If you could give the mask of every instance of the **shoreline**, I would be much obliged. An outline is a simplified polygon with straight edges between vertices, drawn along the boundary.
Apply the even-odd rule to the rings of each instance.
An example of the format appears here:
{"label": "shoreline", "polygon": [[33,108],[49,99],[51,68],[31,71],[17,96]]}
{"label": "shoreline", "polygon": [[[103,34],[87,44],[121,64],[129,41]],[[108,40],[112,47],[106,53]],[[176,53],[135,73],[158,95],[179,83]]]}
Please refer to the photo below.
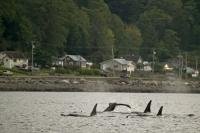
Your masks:
{"label": "shoreline", "polygon": [[28,91],[49,92],[119,92],[142,93],[200,93],[200,81],[187,81],[175,79],[168,80],[154,79],[148,79],[136,78],[129,80],[131,79],[123,79],[116,77],[80,77],[72,76],[74,77],[62,76],[21,76],[15,77],[9,76],[11,77],[0,77],[0,91],[25,91],[30,92]]}

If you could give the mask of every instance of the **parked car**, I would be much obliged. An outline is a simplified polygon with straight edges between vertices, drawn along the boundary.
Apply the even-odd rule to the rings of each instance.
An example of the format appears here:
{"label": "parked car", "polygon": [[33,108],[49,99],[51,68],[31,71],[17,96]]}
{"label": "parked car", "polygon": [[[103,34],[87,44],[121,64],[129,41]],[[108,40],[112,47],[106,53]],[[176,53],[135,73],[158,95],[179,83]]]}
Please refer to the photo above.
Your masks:
{"label": "parked car", "polygon": [[39,71],[41,69],[38,67],[33,67],[32,69],[32,66],[28,66],[28,71],[33,71],[31,70],[35,71]]}
{"label": "parked car", "polygon": [[112,73],[107,72],[103,71],[100,71],[100,75],[104,77],[112,77],[113,76]]}

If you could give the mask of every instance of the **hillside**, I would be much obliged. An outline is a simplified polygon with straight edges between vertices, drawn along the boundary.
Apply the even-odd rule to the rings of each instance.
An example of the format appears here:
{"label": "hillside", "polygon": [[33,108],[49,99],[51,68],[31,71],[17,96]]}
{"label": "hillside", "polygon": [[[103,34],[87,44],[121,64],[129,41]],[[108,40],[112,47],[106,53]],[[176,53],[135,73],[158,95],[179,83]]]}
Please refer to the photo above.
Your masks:
{"label": "hillside", "polygon": [[34,53],[36,63],[42,66],[51,64],[51,56],[60,56],[65,53],[76,54],[80,54],[89,60],[97,63],[101,61],[112,57],[112,50],[113,48],[115,57],[119,57],[136,54],[141,56],[145,59],[151,61],[153,51],[156,51],[157,61],[164,61],[168,59],[176,57],[180,54],[184,55],[187,51],[189,63],[194,63],[194,56],[199,56],[200,46],[200,0],[104,0],[33,0],[0,0],[0,51],[11,50],[21,51],[31,58],[31,44],[35,45]]}

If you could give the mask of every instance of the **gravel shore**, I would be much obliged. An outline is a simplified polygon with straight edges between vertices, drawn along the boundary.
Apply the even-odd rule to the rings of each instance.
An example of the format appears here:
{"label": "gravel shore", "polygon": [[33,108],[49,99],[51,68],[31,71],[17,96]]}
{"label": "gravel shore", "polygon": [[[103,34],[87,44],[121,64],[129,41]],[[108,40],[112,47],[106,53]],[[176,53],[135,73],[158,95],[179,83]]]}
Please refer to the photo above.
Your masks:
{"label": "gravel shore", "polygon": [[26,76],[28,77],[0,77],[0,91],[54,91],[77,92],[137,92],[160,93],[200,93],[200,81],[186,81],[188,82],[181,80],[165,80],[143,79],[134,79],[134,80],[115,78],[111,78],[89,77],[65,77],[61,76],[43,77],[40,76],[36,77]]}

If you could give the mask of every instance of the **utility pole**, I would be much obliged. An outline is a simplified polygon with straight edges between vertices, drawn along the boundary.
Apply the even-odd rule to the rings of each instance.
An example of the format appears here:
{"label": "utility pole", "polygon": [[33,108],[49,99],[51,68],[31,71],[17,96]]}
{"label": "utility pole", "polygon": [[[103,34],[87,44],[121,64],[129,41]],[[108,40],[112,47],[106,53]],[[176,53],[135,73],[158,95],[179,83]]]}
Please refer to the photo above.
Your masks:
{"label": "utility pole", "polygon": [[183,56],[181,56],[181,78],[182,80],[183,70],[183,64],[184,66]]}
{"label": "utility pole", "polygon": [[114,49],[112,44],[112,64],[113,70],[112,68],[113,74],[113,76],[115,76],[114,63]]}
{"label": "utility pole", "polygon": [[181,71],[181,55],[178,55],[178,76],[180,79]]}
{"label": "utility pole", "polygon": [[187,69],[188,63],[188,56],[186,51],[185,56],[185,66]]}
{"label": "utility pole", "polygon": [[183,67],[183,57],[180,53],[178,56],[179,62],[178,61],[179,67],[179,75],[178,75],[180,79],[182,79],[182,75]]}
{"label": "utility pole", "polygon": [[81,60],[81,56],[79,54],[79,66],[80,68],[78,69],[81,69],[81,64],[82,66]]}
{"label": "utility pole", "polygon": [[195,60],[196,64],[196,72],[198,69],[198,57],[195,58],[196,62]]}
{"label": "utility pole", "polygon": [[186,73],[186,77],[184,78],[187,78],[187,72],[188,60],[188,55],[186,51],[185,56],[185,65]]}
{"label": "utility pole", "polygon": [[34,52],[34,47],[35,49],[34,43],[35,42],[31,41],[32,49],[32,63],[31,70],[33,73],[34,64],[34,60],[33,62],[34,58],[33,56]]}
{"label": "utility pole", "polygon": [[154,48],[153,50],[153,58],[152,56],[153,60],[153,66],[152,64],[153,68],[152,70],[154,74],[155,70],[155,55],[156,53]]}

